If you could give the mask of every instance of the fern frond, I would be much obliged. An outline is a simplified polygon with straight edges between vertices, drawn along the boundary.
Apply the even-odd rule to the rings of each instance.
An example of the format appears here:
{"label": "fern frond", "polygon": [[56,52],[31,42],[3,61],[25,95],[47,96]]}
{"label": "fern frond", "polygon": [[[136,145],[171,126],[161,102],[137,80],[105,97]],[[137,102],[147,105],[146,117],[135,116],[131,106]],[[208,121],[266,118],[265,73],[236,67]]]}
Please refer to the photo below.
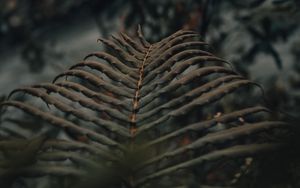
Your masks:
{"label": "fern frond", "polygon": [[[94,177],[95,172],[107,173],[115,178],[119,187],[139,188],[160,185],[170,185],[170,187],[192,187],[189,183],[203,187],[215,187],[205,182],[205,178],[189,180],[182,178],[170,182],[165,176],[190,175],[199,172],[205,174],[216,162],[255,156],[278,149],[285,144],[263,137],[288,128],[288,124],[272,118],[271,110],[261,105],[258,101],[249,105],[248,95],[241,103],[240,92],[256,84],[235,72],[230,63],[216,56],[207,50],[208,43],[199,40],[197,32],[181,30],[158,42],[151,44],[146,41],[139,26],[136,40],[124,33],[117,36],[112,36],[112,40],[99,39],[111,52],[94,52],[86,56],[83,61],[73,65],[69,69],[55,77],[52,83],[42,83],[16,89],[11,92],[8,99],[1,103],[0,107],[8,110],[18,109],[39,118],[60,130],[60,137],[48,138],[34,150],[33,162],[18,166],[17,171],[11,167],[0,171],[0,178],[8,177],[27,176],[35,177],[48,175],[59,176],[72,176],[78,178]],[[0,151],[7,152],[18,151],[20,147],[27,147],[22,139],[0,140]],[[31,95],[30,100],[21,100],[15,97],[20,93]],[[229,185],[225,182],[216,182],[216,185]],[[3,131],[7,128],[3,123],[0,127]],[[43,104],[31,102],[35,99]],[[99,178],[99,182],[103,182],[104,176]],[[5,116],[14,115],[7,112]],[[45,109],[44,104],[50,107]]]}

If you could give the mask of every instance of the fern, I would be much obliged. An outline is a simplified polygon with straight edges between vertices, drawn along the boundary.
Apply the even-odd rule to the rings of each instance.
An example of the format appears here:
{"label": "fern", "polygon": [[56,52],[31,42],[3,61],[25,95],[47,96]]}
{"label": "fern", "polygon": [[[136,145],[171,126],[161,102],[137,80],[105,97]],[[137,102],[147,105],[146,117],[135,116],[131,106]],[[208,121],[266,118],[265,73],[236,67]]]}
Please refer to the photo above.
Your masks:
{"label": "fern", "polygon": [[[227,178],[210,183],[205,176],[223,161],[236,160],[277,149],[283,144],[265,138],[262,134],[287,127],[285,122],[269,120],[271,112],[268,108],[258,105],[248,104],[250,100],[244,99],[242,104],[237,104],[241,97],[236,98],[242,89],[256,84],[236,73],[231,67],[229,63],[207,51],[207,44],[199,40],[198,34],[192,31],[181,30],[157,43],[151,44],[145,40],[139,27],[137,41],[124,34],[113,36],[112,40],[100,39],[112,52],[95,52],[88,55],[85,60],[76,64],[54,78],[53,83],[43,83],[17,89],[11,92],[7,100],[1,103],[2,108],[13,107],[39,118],[62,131],[59,135],[31,139],[29,134],[26,140],[15,139],[2,124],[2,132],[7,135],[5,140],[0,141],[0,148],[3,154],[4,163],[0,166],[2,179],[9,178],[12,182],[21,177],[37,177],[49,175],[73,180],[76,184],[64,183],[65,187],[74,187],[78,182],[113,187],[185,187],[200,186],[207,187],[211,184],[229,186],[231,180]],[[19,100],[15,97],[19,92],[34,97],[29,100]],[[17,157],[30,160],[22,163],[14,164]],[[35,98],[42,99],[46,106],[36,102]],[[13,153],[15,157],[8,157],[7,153]],[[12,113],[5,112],[2,116],[8,116]],[[231,172],[232,178],[235,172]]]}

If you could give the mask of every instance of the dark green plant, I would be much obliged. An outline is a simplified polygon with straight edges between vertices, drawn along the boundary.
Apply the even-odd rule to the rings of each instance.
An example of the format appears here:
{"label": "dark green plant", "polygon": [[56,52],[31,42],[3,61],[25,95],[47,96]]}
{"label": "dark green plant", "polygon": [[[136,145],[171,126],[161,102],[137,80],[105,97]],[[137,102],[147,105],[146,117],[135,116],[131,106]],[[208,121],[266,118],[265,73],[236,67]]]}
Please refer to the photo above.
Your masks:
{"label": "dark green plant", "polygon": [[[64,187],[150,187],[205,187],[209,184],[217,185],[232,185],[234,176],[245,157],[253,157],[258,153],[275,150],[283,144],[270,139],[266,134],[275,133],[286,126],[285,122],[269,120],[271,112],[268,108],[259,105],[249,104],[247,97],[240,96],[244,91],[250,92],[253,85],[257,85],[236,73],[231,67],[229,63],[207,51],[207,43],[198,40],[198,34],[192,31],[181,30],[157,43],[149,44],[138,29],[138,42],[123,34],[118,37],[113,36],[113,40],[99,39],[110,49],[112,53],[102,52],[91,53],[82,61],[56,77],[52,83],[38,84],[13,90],[7,100],[1,103],[0,107],[14,107],[41,119],[59,129],[61,134],[38,136],[33,139],[28,136],[26,140],[14,139],[0,141],[3,161],[0,167],[0,176],[7,186],[12,186],[17,181],[25,181],[22,177],[37,177],[49,175],[57,177],[58,184]],[[23,93],[41,99],[47,106],[38,105],[35,100],[14,100],[16,93]],[[6,112],[2,116],[10,116],[15,114]],[[233,158],[237,165],[229,166]],[[91,57],[102,61],[91,60]],[[221,171],[223,175],[217,175]]]}

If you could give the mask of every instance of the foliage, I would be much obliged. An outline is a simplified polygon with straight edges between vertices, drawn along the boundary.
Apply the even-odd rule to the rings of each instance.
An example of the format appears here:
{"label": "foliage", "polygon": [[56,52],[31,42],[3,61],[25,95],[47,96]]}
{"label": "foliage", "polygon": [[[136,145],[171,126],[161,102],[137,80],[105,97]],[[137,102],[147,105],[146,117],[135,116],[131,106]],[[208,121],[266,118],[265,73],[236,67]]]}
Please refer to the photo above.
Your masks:
{"label": "foliage", "polygon": [[[110,49],[110,53],[101,51],[89,54],[83,61],[74,65],[68,70],[55,77],[52,83],[43,83],[17,89],[11,92],[7,100],[1,103],[1,107],[13,107],[39,118],[48,124],[37,122],[48,130],[41,130],[37,133],[28,133],[23,140],[17,140],[11,132],[6,132],[4,122],[1,127],[5,137],[10,139],[0,141],[0,146],[4,163],[1,167],[1,178],[8,186],[20,181],[25,187],[30,185],[23,177],[57,176],[63,187],[86,186],[117,187],[161,187],[230,186],[238,182],[238,178],[233,178],[246,158],[247,165],[257,154],[273,151],[283,146],[282,142],[274,138],[286,131],[287,123],[274,119],[273,114],[269,109],[260,105],[259,100],[255,103],[243,97],[245,93],[249,93],[260,89],[256,83],[252,82],[235,72],[228,62],[207,51],[208,44],[199,40],[199,34],[188,30],[180,30],[157,43],[146,42],[139,27],[137,41],[122,33],[111,40],[99,39]],[[22,100],[16,97],[20,92],[33,97]],[[6,112],[4,116],[14,116],[16,112]],[[37,102],[42,100],[46,105]],[[31,187],[39,187],[38,183]],[[55,130],[51,135],[50,130]]]}

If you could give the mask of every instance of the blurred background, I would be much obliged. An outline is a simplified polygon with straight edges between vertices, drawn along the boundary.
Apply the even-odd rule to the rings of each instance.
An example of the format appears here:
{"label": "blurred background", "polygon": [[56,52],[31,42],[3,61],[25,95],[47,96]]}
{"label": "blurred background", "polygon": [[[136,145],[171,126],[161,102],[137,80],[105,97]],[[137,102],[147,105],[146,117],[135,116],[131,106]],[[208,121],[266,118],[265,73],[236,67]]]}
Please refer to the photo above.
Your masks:
{"label": "blurred background", "polygon": [[299,62],[300,56],[300,2],[296,0],[229,0],[225,1],[211,0],[80,0],[73,1],[69,0],[62,1],[57,0],[0,0],[0,94],[3,96],[16,87],[43,81],[49,81],[57,74],[73,64],[81,60],[89,52],[101,50],[102,46],[96,41],[100,37],[108,38],[112,34],[125,31],[134,38],[138,23],[142,26],[146,37],[150,42],[155,42],[179,29],[189,29],[198,31],[204,40],[210,43],[215,54],[231,62],[241,74],[263,85],[270,101],[274,107],[285,111],[294,116],[298,117],[300,98],[300,66]]}
{"label": "blurred background", "polygon": [[[263,86],[266,94],[266,98],[274,110],[285,112],[297,122],[300,118],[300,0],[229,0],[225,1],[217,0],[63,0],[0,0],[0,102],[12,89],[25,85],[49,81],[56,75],[72,65],[82,60],[84,56],[91,52],[102,50],[103,46],[97,42],[98,37],[108,38],[121,32],[125,32],[131,36],[135,37],[138,24],[142,26],[146,39],[151,42],[156,42],[180,29],[197,30],[201,35],[202,39],[211,44],[211,51],[218,56],[231,62],[239,73]],[[292,179],[300,186],[299,174],[291,171],[300,171],[300,163],[298,159],[297,166],[290,164],[295,166],[285,174],[293,173]],[[284,187],[291,187],[286,180]],[[281,181],[283,176],[274,181]]]}

